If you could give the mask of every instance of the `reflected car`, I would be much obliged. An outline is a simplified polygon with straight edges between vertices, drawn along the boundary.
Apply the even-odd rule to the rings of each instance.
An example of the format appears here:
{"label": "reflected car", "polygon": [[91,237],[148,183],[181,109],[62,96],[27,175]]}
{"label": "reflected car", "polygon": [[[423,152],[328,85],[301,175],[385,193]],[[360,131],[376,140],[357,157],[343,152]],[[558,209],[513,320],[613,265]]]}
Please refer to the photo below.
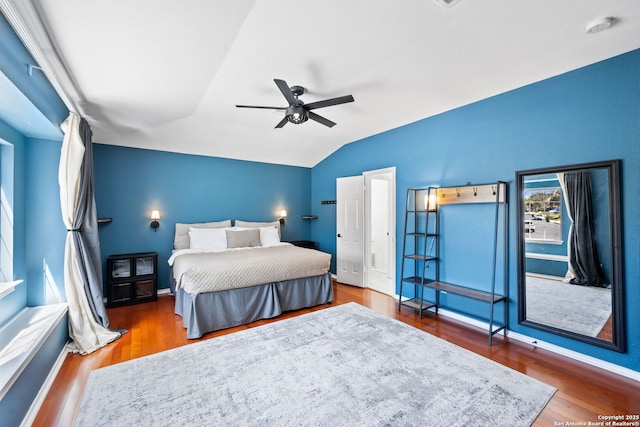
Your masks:
{"label": "reflected car", "polygon": [[534,220],[545,220],[545,216],[542,214],[534,214],[533,217]]}
{"label": "reflected car", "polygon": [[533,221],[531,220],[525,220],[524,223],[524,231],[527,232],[534,232],[535,230],[535,225]]}

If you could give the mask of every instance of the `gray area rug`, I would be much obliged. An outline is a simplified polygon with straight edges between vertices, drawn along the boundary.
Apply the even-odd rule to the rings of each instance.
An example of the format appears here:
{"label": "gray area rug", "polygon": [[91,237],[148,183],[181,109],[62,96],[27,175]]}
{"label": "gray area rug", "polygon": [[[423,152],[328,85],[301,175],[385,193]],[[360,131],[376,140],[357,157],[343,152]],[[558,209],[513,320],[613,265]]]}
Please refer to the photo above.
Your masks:
{"label": "gray area rug", "polygon": [[557,280],[553,280],[530,276],[526,276],[526,316],[529,320],[596,338],[611,315],[611,289],[573,285]]}
{"label": "gray area rug", "polygon": [[552,387],[410,326],[353,303],[349,303],[216,338],[96,370],[90,374],[76,421],[77,426],[360,426],[525,426],[531,424],[556,391]]}

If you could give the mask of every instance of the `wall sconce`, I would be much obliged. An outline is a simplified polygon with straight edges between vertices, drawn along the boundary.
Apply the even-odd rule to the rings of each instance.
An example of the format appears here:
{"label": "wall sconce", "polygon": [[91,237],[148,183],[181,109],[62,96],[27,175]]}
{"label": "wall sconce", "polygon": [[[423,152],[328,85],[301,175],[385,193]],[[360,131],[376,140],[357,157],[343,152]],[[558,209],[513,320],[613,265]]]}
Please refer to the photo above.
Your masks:
{"label": "wall sconce", "polygon": [[281,225],[284,225],[287,214],[286,209],[285,211],[284,209],[280,211],[280,216],[279,221]]}
{"label": "wall sconce", "polygon": [[151,215],[151,220],[150,227],[154,229],[154,232],[158,230],[157,229],[159,226],[159,221],[160,217],[159,210],[152,210]]}

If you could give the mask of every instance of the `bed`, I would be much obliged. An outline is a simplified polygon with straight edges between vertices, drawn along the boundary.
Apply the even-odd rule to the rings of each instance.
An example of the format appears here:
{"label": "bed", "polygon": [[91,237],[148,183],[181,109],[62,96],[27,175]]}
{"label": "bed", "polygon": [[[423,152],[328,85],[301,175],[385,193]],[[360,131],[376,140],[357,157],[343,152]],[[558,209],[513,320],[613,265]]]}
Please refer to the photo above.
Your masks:
{"label": "bed", "polygon": [[299,247],[280,241],[280,222],[249,222],[237,220],[232,228],[230,220],[214,222],[193,224],[177,224],[173,252],[169,260],[171,268],[171,290],[175,296],[175,313],[182,316],[188,339],[196,339],[208,332],[245,324],[261,319],[276,317],[284,312],[333,302],[332,280],[329,271],[331,255],[312,249]]}

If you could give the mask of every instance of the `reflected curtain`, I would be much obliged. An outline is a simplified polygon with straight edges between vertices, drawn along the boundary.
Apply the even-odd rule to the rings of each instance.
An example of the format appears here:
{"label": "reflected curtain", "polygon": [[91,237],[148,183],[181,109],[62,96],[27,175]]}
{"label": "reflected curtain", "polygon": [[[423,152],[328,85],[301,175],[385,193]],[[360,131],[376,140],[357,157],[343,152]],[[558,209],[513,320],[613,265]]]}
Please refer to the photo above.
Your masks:
{"label": "reflected curtain", "polygon": [[59,180],[62,217],[67,230],[64,260],[64,282],[67,301],[69,308],[69,333],[72,340],[71,349],[82,354],[88,354],[119,338],[122,333],[108,329],[109,322],[103,301],[102,288],[102,271],[93,183],[92,133],[88,122],[72,112],[62,125],[64,136],[59,167]]}
{"label": "reflected curtain", "polygon": [[558,175],[562,188],[566,207],[571,224],[567,244],[569,264],[569,270],[568,275],[569,283],[586,286],[608,287],[608,283],[600,264],[594,234],[594,224],[591,189],[591,180],[589,171],[574,171]]}

